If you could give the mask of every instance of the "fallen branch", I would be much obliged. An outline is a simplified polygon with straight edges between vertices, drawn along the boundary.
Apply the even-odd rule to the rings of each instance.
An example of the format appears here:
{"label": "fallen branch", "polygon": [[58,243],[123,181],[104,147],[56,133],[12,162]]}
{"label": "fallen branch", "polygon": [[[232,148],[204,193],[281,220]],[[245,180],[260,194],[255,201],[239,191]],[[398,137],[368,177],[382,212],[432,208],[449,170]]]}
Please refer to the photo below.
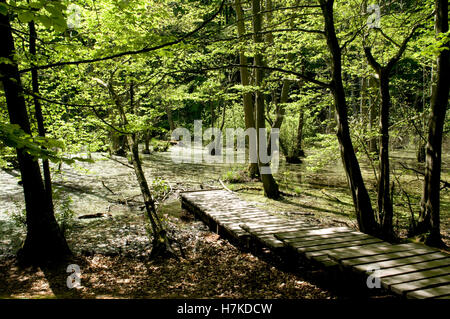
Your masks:
{"label": "fallen branch", "polygon": [[114,195],[117,195],[108,187],[107,187],[105,183],[103,182],[105,181],[101,181],[102,185],[110,192]]}
{"label": "fallen branch", "polygon": [[282,192],[284,191],[279,191],[280,194],[284,196],[291,197],[299,197],[300,195],[290,193]]}
{"label": "fallen branch", "polygon": [[79,216],[78,219],[86,219],[101,218],[111,216],[111,214],[109,213],[96,213],[94,214],[88,214]]}
{"label": "fallen branch", "polygon": [[322,193],[329,198],[330,198],[335,201],[340,202],[338,203],[345,204],[342,201],[333,195],[330,194],[326,192],[322,189],[321,192]]}
{"label": "fallen branch", "polygon": [[225,190],[231,193],[232,193],[234,192],[227,187],[225,185],[221,180],[222,179],[218,179],[218,180],[222,186]]}
{"label": "fallen branch", "polygon": [[262,191],[263,189],[259,187],[243,187],[233,190],[236,192],[240,191],[251,190]]}

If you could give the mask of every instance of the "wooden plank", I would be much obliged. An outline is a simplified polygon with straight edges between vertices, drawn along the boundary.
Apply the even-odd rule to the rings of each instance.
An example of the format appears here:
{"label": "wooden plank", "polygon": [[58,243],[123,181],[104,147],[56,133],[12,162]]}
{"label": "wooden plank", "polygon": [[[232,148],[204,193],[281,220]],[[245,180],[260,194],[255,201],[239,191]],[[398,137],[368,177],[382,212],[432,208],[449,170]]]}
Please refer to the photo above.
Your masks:
{"label": "wooden plank", "polygon": [[[381,254],[398,252],[403,251],[409,251],[414,249],[418,249],[418,245],[408,244],[393,245],[386,242],[364,247],[364,249],[355,248],[347,249],[336,250],[330,253],[330,257],[336,260],[342,260],[351,258],[355,258],[367,256],[377,255]],[[421,248],[425,247],[422,244],[420,247]]]}
{"label": "wooden plank", "polygon": [[[351,248],[358,249],[362,249],[366,246],[377,244],[378,244],[382,241],[381,240],[375,241],[368,240],[367,242],[363,243],[354,243],[353,246],[340,247],[334,248],[326,249],[315,251],[306,252],[305,255],[308,258],[313,258],[317,256],[323,255],[327,255],[330,256],[330,254],[336,251],[341,251],[344,249],[353,249]],[[334,260],[336,259],[331,258]]]}
{"label": "wooden plank", "polygon": [[[384,269],[406,265],[411,265],[419,263],[430,262],[435,260],[439,260],[449,258],[445,255],[440,253],[433,253],[431,254],[423,255],[411,257],[396,259],[381,261],[377,261],[370,263],[377,265],[380,269]],[[355,265],[353,266],[356,270],[361,271],[366,268],[367,263],[362,265]]]}
{"label": "wooden plank", "polygon": [[360,245],[376,243],[382,241],[379,239],[364,239],[362,240],[352,241],[348,242],[332,244],[321,245],[306,247],[298,247],[293,246],[297,251],[302,253],[309,252],[324,250],[327,250],[335,248],[340,248],[349,247],[360,246]]}
{"label": "wooden plank", "polygon": [[[434,286],[438,286],[446,284],[450,284],[450,275],[446,275],[442,276],[430,278],[427,278],[415,281],[393,285],[391,286],[391,290],[396,293],[401,294],[411,291],[423,289],[428,288]],[[449,294],[450,292],[450,285],[449,287]]]}
{"label": "wooden plank", "polygon": [[312,227],[312,225],[310,225],[304,222],[293,222],[286,220],[280,221],[280,223],[276,224],[269,225],[262,220],[256,224],[253,222],[249,222],[242,225],[244,225],[249,228],[256,232],[263,231],[270,231],[274,230],[275,231],[287,229],[294,229],[297,227]]}
{"label": "wooden plank", "polygon": [[274,238],[262,238],[255,236],[251,236],[255,239],[273,249],[277,249],[281,248],[285,246],[283,242],[280,241],[273,237]]}
{"label": "wooden plank", "polygon": [[[284,240],[293,242],[298,241],[312,241],[324,239],[333,238],[340,239],[338,238],[346,237],[354,235],[359,235],[364,233],[353,231],[351,232],[341,232],[330,234],[322,235],[318,235],[296,238],[298,237],[291,238],[287,238]],[[321,229],[316,227],[317,228],[309,228],[312,229]]]}
{"label": "wooden plank", "polygon": [[338,264],[337,262],[331,259],[326,255],[319,255],[321,256],[316,256],[312,258],[310,258],[317,262],[321,263],[322,265],[326,267],[330,267],[337,266]]}
{"label": "wooden plank", "polygon": [[255,230],[252,228],[245,227],[250,230],[256,234],[258,234],[262,236],[267,235],[273,235],[278,233],[281,231],[288,233],[289,232],[296,232],[300,230],[316,229],[316,228],[309,226],[299,226],[295,227],[289,226],[285,226],[282,228],[270,229],[269,226],[267,230],[262,229],[258,230]]}
{"label": "wooden plank", "polygon": [[360,257],[348,259],[345,259],[341,261],[344,266],[351,266],[371,263],[375,262],[379,262],[387,260],[397,259],[407,257],[419,256],[421,255],[434,253],[435,252],[425,249],[419,250],[413,250],[405,251],[390,253],[386,253],[370,256]]}
{"label": "wooden plank", "polygon": [[383,278],[382,284],[386,289],[393,285],[396,284],[418,280],[422,279],[431,278],[438,276],[450,274],[450,266],[446,266],[448,267],[444,267],[432,269],[411,273],[397,275]]}
{"label": "wooden plank", "polygon": [[295,233],[296,232],[286,232],[288,233],[280,232],[275,235],[275,236],[281,240],[291,238],[296,238],[307,237],[317,235],[321,235],[332,234],[342,232],[349,232],[353,231],[352,229],[345,227],[335,227],[331,228],[319,228],[312,230],[302,230]]}
{"label": "wooden plank", "polygon": [[[410,273],[418,271],[449,266],[450,264],[450,258],[441,259],[425,262],[418,263],[414,264],[388,268],[380,270],[379,276],[380,278],[402,274]],[[355,269],[363,272],[367,272],[368,265],[362,265],[354,268]]]}
{"label": "wooden plank", "polygon": [[229,216],[242,217],[240,216],[257,217],[263,217],[264,215],[272,217],[271,216],[273,215],[270,215],[264,212],[237,212],[227,211],[221,212],[219,211],[209,212],[210,211],[206,212],[212,216],[224,217]]}
{"label": "wooden plank", "polygon": [[225,191],[221,188],[211,188],[213,189],[208,189],[192,190],[184,191],[180,192],[180,195],[185,196],[189,194],[200,192],[208,192],[221,191]]}
{"label": "wooden plank", "polygon": [[[258,232],[255,232],[255,234],[257,234],[262,237],[267,236],[274,236],[278,238],[278,239],[283,241],[286,239],[278,237],[277,235],[279,234],[279,230],[275,230],[277,231]],[[303,228],[287,229],[281,230],[285,233],[284,234],[294,233],[298,233],[298,231],[303,230],[308,230],[321,229],[316,227],[310,228],[312,227],[301,227]]]}
{"label": "wooden plank", "polygon": [[[236,224],[238,227],[243,228],[239,226],[242,224],[242,219],[235,219],[231,218],[227,219],[223,218],[222,219],[218,218],[214,218],[218,223],[223,224],[230,224],[228,223]],[[276,220],[271,220],[274,221]]]}
{"label": "wooden plank", "polygon": [[340,237],[336,237],[314,240],[302,240],[297,238],[289,239],[284,240],[285,242],[293,247],[298,248],[303,247],[318,246],[322,245],[342,243],[355,241],[369,239],[376,239],[376,238],[369,236],[361,234],[362,235],[356,235]]}
{"label": "wooden plank", "polygon": [[450,295],[450,285],[443,285],[445,286],[441,286],[430,288],[418,290],[413,291],[406,294],[406,297],[412,299],[420,299],[433,298]]}
{"label": "wooden plank", "polygon": [[[216,220],[231,221],[233,221],[239,224],[241,224],[247,220],[250,220],[254,218],[255,217],[250,218],[246,217],[235,216],[231,215],[225,216],[218,216],[210,214],[209,215],[210,217]],[[261,218],[265,218],[268,222],[277,222],[278,220],[268,216],[264,216]]]}

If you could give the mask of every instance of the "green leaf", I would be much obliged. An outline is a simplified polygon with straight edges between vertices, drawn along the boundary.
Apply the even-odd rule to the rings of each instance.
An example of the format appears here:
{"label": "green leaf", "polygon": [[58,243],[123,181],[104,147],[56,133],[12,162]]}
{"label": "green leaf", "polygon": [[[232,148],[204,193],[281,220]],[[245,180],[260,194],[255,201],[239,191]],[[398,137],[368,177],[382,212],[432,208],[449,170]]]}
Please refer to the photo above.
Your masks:
{"label": "green leaf", "polygon": [[34,15],[30,12],[20,12],[18,15],[19,20],[24,23],[27,23],[33,20],[34,19]]}
{"label": "green leaf", "polygon": [[7,6],[3,3],[0,3],[0,14],[6,15],[8,14],[8,10]]}

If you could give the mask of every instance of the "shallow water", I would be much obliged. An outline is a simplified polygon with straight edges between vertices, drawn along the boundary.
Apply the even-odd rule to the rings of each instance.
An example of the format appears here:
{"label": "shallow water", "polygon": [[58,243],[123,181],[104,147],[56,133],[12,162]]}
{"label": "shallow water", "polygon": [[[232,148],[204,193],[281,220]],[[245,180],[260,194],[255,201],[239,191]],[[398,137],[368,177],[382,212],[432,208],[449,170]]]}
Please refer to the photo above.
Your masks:
{"label": "shallow water", "polygon": [[[148,249],[148,237],[144,225],[140,190],[133,171],[129,166],[126,158],[114,156],[115,161],[107,159],[103,154],[95,153],[91,155],[95,163],[80,162],[71,166],[63,164],[61,174],[53,173],[54,188],[60,189],[72,199],[71,208],[77,216],[88,214],[103,213],[110,214],[108,218],[85,220],[76,219],[74,225],[80,239],[69,239],[78,250],[88,249],[92,242],[100,241],[100,246],[106,250],[115,249],[119,246],[128,246],[133,242],[142,242],[141,249]],[[303,164],[288,164],[283,161],[280,162],[278,171],[274,176],[282,188],[292,192],[299,188],[303,197],[297,200],[287,198],[282,201],[290,211],[296,210],[307,211],[321,211],[330,213],[334,216],[346,216],[351,218],[352,211],[351,200],[344,171],[340,160],[331,163],[318,172],[313,172],[307,168],[315,165],[307,158]],[[172,151],[142,155],[143,167],[150,185],[152,180],[159,177],[168,182],[175,195],[180,191],[204,188],[214,188],[221,187],[218,181],[227,171],[243,169],[247,164],[235,163],[180,163],[180,157],[172,158],[174,147]],[[18,211],[24,208],[22,187],[18,185],[19,175],[17,171],[0,171],[0,253],[9,254],[17,250],[25,234],[24,229],[14,224],[8,212]],[[414,152],[400,151],[392,151],[392,166],[394,171],[399,171],[401,162],[411,167],[417,167]],[[442,193],[442,228],[447,231],[450,224],[448,190]],[[367,162],[361,161],[361,167],[369,188],[375,186],[371,167]],[[443,169],[443,179],[449,177],[448,154],[444,154]],[[316,208],[317,195],[327,195],[321,199],[323,203],[320,209]],[[340,205],[334,205],[328,193],[341,199]],[[177,211],[182,209],[171,204],[178,199],[173,195],[168,204],[174,206]],[[117,200],[128,200],[132,205],[117,204]],[[198,156],[202,150],[195,148],[193,154]],[[413,186],[420,187],[421,183],[418,179]],[[260,195],[254,201],[261,201]],[[123,238],[119,243],[116,238]],[[409,177],[414,175],[410,172]]]}

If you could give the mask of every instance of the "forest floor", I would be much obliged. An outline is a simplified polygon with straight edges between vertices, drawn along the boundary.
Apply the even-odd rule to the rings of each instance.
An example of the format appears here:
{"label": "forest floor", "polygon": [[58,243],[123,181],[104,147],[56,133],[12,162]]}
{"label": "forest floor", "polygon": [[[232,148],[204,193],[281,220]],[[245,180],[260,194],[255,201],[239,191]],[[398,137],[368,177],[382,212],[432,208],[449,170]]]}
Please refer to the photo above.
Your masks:
{"label": "forest floor", "polygon": [[[0,171],[0,185],[2,185],[0,215],[0,298],[233,298],[293,298],[318,299],[366,297],[380,297],[330,285],[323,270],[308,266],[288,270],[272,258],[241,251],[213,233],[181,208],[178,196],[180,191],[221,186],[217,179],[227,180],[237,176],[236,183],[226,184],[242,197],[263,209],[295,219],[301,217],[323,226],[345,225],[356,228],[352,204],[343,173],[338,163],[316,173],[304,168],[309,164],[295,165],[281,164],[277,178],[283,191],[292,194],[278,201],[263,198],[260,183],[239,178],[242,166],[227,164],[176,164],[171,161],[170,152],[143,156],[145,173],[151,181],[158,177],[169,185],[170,191],[159,208],[159,212],[176,242],[175,246],[180,255],[183,250],[185,258],[162,261],[148,259],[151,248],[138,185],[125,158],[115,156],[113,161],[100,154],[93,154],[94,163],[81,163],[71,167],[63,164],[62,173],[53,176],[57,193],[55,204],[59,211],[73,210],[74,217],[68,219],[66,237],[75,256],[62,266],[34,268],[23,268],[17,264],[14,255],[25,236],[25,230],[18,224],[23,208],[23,196],[15,171]],[[82,289],[68,289],[66,283],[68,263],[80,265]],[[449,190],[443,192],[443,217],[442,228],[445,242],[449,245]],[[398,205],[403,214],[397,214],[396,225],[399,234],[404,236],[408,219],[407,204]],[[398,178],[408,178],[409,191],[414,199],[415,174],[404,174]],[[102,217],[82,219],[78,217],[100,213]],[[448,170],[442,175],[448,177]]]}

